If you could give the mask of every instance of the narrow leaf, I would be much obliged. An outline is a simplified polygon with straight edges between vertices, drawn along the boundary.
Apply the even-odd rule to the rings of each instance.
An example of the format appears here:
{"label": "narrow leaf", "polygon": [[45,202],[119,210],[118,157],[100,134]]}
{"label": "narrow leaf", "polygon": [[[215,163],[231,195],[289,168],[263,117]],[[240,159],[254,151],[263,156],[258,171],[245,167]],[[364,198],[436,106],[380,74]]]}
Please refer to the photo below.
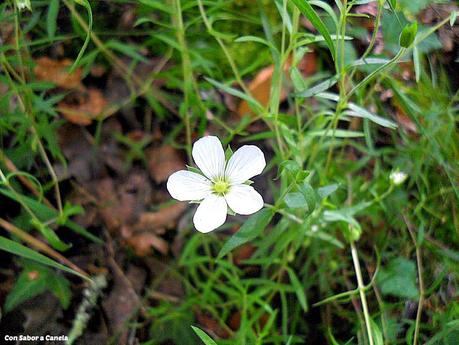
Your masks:
{"label": "narrow leaf", "polygon": [[313,8],[308,2],[307,0],[290,0],[293,2],[312,24],[323,36],[334,60],[336,55],[334,46],[333,41],[330,34],[328,30],[316,12]]}
{"label": "narrow leaf", "polygon": [[194,326],[191,326],[193,330],[199,338],[203,341],[205,345],[217,345],[217,344],[212,338],[199,328]]}
{"label": "narrow leaf", "polygon": [[48,37],[52,40],[55,36],[57,25],[57,18],[59,10],[59,0],[50,0],[50,1],[47,14],[47,29]]}
{"label": "narrow leaf", "polygon": [[241,227],[224,245],[218,254],[218,258],[221,258],[237,247],[252,240],[261,234],[271,220],[273,216],[273,210],[265,208],[251,216]]}
{"label": "narrow leaf", "polygon": [[0,235],[0,249],[19,256],[35,261],[42,264],[62,270],[66,272],[74,274],[84,279],[88,279],[87,277],[47,257],[21,244],[6,238]]}
{"label": "narrow leaf", "polygon": [[308,312],[308,306],[304,289],[302,285],[297,277],[295,273],[291,268],[287,268],[288,274],[293,287],[299,302],[304,312]]}

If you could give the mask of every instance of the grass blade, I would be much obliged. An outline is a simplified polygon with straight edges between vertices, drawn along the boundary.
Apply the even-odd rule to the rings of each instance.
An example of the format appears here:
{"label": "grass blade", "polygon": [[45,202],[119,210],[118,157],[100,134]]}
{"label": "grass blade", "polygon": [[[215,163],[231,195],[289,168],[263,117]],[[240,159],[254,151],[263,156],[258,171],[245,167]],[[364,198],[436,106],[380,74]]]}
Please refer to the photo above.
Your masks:
{"label": "grass blade", "polygon": [[35,261],[44,265],[50,266],[78,276],[86,280],[90,279],[72,269],[57,262],[23,245],[2,236],[0,236],[0,249],[13,254]]}
{"label": "grass blade", "polygon": [[334,45],[330,33],[316,12],[307,0],[291,0],[306,17],[319,32],[323,36],[332,55],[333,59],[335,59],[336,54]]}

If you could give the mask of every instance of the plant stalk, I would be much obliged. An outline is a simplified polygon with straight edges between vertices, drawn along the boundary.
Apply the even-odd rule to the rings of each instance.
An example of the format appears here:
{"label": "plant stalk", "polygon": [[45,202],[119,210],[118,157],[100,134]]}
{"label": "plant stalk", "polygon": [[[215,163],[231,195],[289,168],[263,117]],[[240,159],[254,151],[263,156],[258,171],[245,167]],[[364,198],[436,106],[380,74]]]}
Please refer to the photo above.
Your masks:
{"label": "plant stalk", "polygon": [[352,258],[353,259],[354,267],[357,279],[358,287],[359,292],[362,305],[367,332],[368,335],[369,345],[374,345],[372,334],[371,325],[371,319],[369,313],[365,292],[365,287],[363,281],[360,264],[359,262],[357,249],[354,241],[350,241]]}

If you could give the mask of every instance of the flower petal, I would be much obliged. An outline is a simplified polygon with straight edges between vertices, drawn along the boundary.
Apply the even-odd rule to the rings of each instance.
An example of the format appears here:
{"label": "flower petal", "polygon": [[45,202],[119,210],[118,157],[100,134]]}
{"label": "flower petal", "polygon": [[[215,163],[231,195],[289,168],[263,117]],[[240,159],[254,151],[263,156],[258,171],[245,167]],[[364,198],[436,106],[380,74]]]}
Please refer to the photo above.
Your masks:
{"label": "flower petal", "polygon": [[224,172],[225,164],[225,156],[222,145],[220,141],[217,137],[213,136],[206,136],[196,141],[193,146],[192,155],[194,160],[196,164],[203,173],[206,176],[210,179],[214,179],[223,176]]}
{"label": "flower petal", "polygon": [[231,187],[230,191],[225,196],[226,201],[231,209],[235,212],[242,215],[248,215],[256,212],[263,207],[264,203],[262,196],[252,187],[247,185],[242,184],[240,185],[236,185]]}
{"label": "flower petal", "polygon": [[231,183],[238,184],[242,183],[246,181],[252,177],[260,174],[263,170],[266,165],[266,163],[263,152],[256,146],[252,145],[244,145],[235,152],[230,159],[227,165],[225,175],[229,178]]}
{"label": "flower petal", "polygon": [[214,194],[211,194],[202,201],[197,210],[193,218],[193,222],[197,230],[203,233],[209,232],[217,228],[222,225],[225,221],[227,216],[227,205],[224,197],[219,196]]}
{"label": "flower petal", "polygon": [[169,178],[167,182],[167,188],[172,197],[180,201],[197,200],[202,200],[211,193],[211,182],[205,177],[196,173],[184,170],[180,170],[172,174]]}

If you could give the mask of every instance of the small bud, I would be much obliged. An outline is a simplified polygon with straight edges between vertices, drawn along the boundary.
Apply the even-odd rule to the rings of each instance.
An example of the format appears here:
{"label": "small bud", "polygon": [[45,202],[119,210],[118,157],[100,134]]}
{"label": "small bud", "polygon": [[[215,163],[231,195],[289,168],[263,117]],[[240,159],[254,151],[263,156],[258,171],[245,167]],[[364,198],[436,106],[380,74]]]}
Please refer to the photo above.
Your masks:
{"label": "small bud", "polygon": [[406,180],[408,176],[405,172],[396,170],[394,171],[392,171],[389,177],[392,184],[396,185],[396,186],[400,185]]}
{"label": "small bud", "polygon": [[414,22],[406,25],[403,29],[401,33],[399,38],[399,42],[400,46],[406,48],[410,47],[413,43],[415,39],[418,30],[418,26],[416,21]]}

